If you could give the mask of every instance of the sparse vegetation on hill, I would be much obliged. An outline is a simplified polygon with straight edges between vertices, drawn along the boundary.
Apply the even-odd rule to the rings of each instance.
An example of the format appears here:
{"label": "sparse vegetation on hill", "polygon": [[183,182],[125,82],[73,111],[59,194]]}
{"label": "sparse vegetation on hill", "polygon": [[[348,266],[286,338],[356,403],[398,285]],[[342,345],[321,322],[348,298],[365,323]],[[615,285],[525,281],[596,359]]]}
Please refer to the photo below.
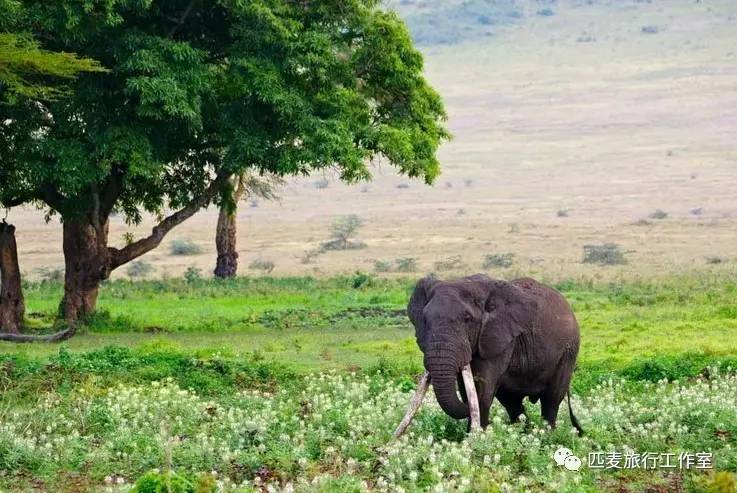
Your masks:
{"label": "sparse vegetation on hill", "polygon": [[426,2],[419,0],[402,2],[397,9],[402,13],[416,43],[422,45],[452,44],[493,34],[498,26],[508,25],[519,20],[523,15],[519,3],[513,0],[466,0],[459,2],[442,2],[438,1]]}

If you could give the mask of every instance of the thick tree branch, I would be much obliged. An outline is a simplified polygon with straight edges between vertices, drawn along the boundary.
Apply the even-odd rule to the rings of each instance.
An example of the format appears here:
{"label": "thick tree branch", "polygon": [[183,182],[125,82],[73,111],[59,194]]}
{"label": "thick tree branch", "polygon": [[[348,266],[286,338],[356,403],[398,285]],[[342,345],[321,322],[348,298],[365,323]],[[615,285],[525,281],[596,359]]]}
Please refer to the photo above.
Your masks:
{"label": "thick tree branch", "polygon": [[33,194],[22,194],[24,195],[19,195],[8,199],[4,201],[0,202],[6,208],[10,208],[19,206],[37,199],[38,197]]}
{"label": "thick tree branch", "polygon": [[221,187],[227,180],[228,176],[218,176],[202,194],[194,198],[184,207],[164,219],[152,229],[151,235],[136,241],[121,249],[110,247],[111,269],[112,270],[152,250],[158,246],[169,231],[193,215],[202,208],[209,204],[219,191]]}
{"label": "thick tree branch", "polygon": [[54,184],[47,183],[43,185],[41,192],[42,199],[50,206],[54,209],[61,212],[64,206],[66,199],[58,190]]}
{"label": "thick tree branch", "polygon": [[175,24],[170,30],[167,35],[168,38],[171,38],[176,32],[184,23],[191,12],[194,6],[197,2],[197,0],[191,0],[179,19],[174,20]]}
{"label": "thick tree branch", "polygon": [[112,170],[105,184],[99,194],[99,207],[98,214],[101,221],[107,218],[112,211],[122,191],[123,178],[126,170],[121,166],[115,166]]}

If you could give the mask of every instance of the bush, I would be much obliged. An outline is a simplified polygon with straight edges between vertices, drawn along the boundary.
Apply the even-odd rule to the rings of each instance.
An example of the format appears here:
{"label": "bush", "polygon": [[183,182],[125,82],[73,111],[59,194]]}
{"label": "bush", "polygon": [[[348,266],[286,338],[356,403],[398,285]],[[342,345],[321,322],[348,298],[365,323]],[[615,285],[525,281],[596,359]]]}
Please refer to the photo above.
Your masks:
{"label": "bush", "polygon": [[728,259],[718,256],[708,256],[704,259],[706,259],[706,263],[709,264],[713,265],[720,264],[728,262]]}
{"label": "bush", "polygon": [[306,251],[301,258],[301,264],[308,264],[313,262],[317,257],[325,252],[325,249],[321,248],[318,248]]}
{"label": "bush", "polygon": [[378,260],[374,260],[374,268],[375,272],[382,273],[390,272],[391,270],[391,263],[387,261]]}
{"label": "bush", "polygon": [[397,269],[398,272],[408,273],[417,271],[417,258],[411,257],[406,257],[404,258],[396,259]]}
{"label": "bush", "polygon": [[559,209],[557,212],[557,217],[568,217],[568,213],[569,213],[568,209]]}
{"label": "bush", "polygon": [[271,273],[275,267],[275,262],[268,260],[256,259],[249,264],[248,268],[252,270],[259,270],[263,271],[267,273]]}
{"label": "bush", "polygon": [[184,277],[187,283],[195,283],[202,280],[202,270],[194,266],[189,266],[185,272]]}
{"label": "bush", "polygon": [[210,474],[204,474],[197,478],[192,478],[172,472],[162,473],[151,471],[140,477],[133,488],[129,493],[216,493],[216,483]]}
{"label": "bush", "polygon": [[452,256],[445,259],[435,262],[434,266],[436,270],[441,271],[447,271],[460,270],[466,268],[466,266],[463,262],[461,256]]}
{"label": "bush", "polygon": [[633,225],[638,226],[652,226],[654,223],[651,221],[647,219],[639,219],[633,223]]}
{"label": "bush", "polygon": [[377,272],[391,272],[393,271],[407,273],[417,271],[417,258],[412,257],[398,258],[392,263],[388,261],[376,260],[374,263],[374,270]]}
{"label": "bush", "polygon": [[648,34],[656,34],[660,31],[659,30],[658,26],[652,25],[646,25],[641,27],[641,33]]}
{"label": "bush", "polygon": [[155,271],[153,265],[148,262],[141,260],[132,262],[128,267],[127,272],[128,276],[132,278],[143,278],[149,275]]}
{"label": "bush", "polygon": [[202,248],[191,240],[189,239],[176,239],[171,242],[171,247],[170,251],[172,255],[182,256],[186,256],[197,255],[202,253]]}
{"label": "bush", "polygon": [[43,267],[35,269],[36,274],[40,277],[42,282],[61,282],[64,280],[65,272],[64,268],[60,267]]}
{"label": "bush", "polygon": [[553,16],[554,14],[553,10],[549,8],[543,8],[539,10],[538,10],[536,14],[539,16]]}
{"label": "bush", "polygon": [[508,252],[507,253],[493,254],[487,254],[484,258],[482,265],[484,269],[488,269],[496,267],[499,268],[507,268],[513,266],[515,254]]}
{"label": "bush", "polygon": [[318,180],[314,182],[313,183],[314,188],[319,189],[323,189],[328,188],[329,184],[329,179],[328,181],[325,177],[324,179]]}
{"label": "bush", "polygon": [[660,209],[656,209],[655,211],[651,213],[648,217],[651,219],[660,220],[664,219],[668,217],[668,213]]}
{"label": "bush", "polygon": [[324,250],[342,250],[362,248],[366,246],[364,243],[356,240],[350,239],[356,234],[358,230],[363,224],[362,219],[356,215],[352,214],[336,219],[331,226],[331,240],[322,244],[321,247]]}
{"label": "bush", "polygon": [[365,287],[369,287],[373,285],[374,278],[369,274],[357,271],[352,279],[352,287],[355,289],[359,289]]}
{"label": "bush", "polygon": [[583,247],[584,251],[583,263],[593,263],[603,265],[611,265],[626,264],[626,260],[623,253],[618,245],[614,243],[607,243],[600,245],[586,245]]}

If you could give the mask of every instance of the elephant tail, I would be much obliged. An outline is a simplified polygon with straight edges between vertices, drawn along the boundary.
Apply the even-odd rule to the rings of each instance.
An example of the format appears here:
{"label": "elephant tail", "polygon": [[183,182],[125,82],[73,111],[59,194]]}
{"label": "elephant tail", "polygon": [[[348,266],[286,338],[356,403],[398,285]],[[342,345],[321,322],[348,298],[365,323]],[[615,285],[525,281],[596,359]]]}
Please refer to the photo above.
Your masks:
{"label": "elephant tail", "polygon": [[567,399],[570,419],[572,424],[578,432],[579,436],[583,436],[584,432],[578,420],[572,411],[570,395],[570,388],[567,393]]}

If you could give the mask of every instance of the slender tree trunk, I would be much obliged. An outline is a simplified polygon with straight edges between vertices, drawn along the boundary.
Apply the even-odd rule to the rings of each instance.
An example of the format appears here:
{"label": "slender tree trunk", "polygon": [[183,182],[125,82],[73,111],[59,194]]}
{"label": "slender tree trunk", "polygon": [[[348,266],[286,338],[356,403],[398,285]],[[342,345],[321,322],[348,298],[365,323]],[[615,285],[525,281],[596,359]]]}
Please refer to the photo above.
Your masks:
{"label": "slender tree trunk", "polygon": [[217,254],[216,267],[214,271],[215,276],[221,278],[232,278],[236,276],[238,264],[238,258],[236,238],[237,228],[237,206],[244,193],[245,189],[243,182],[238,179],[238,184],[233,193],[233,208],[231,209],[226,205],[221,205],[218,220],[216,232],[216,244]]}
{"label": "slender tree trunk", "polygon": [[95,309],[100,283],[109,277],[111,269],[110,255],[107,244],[108,238],[108,221],[95,226],[86,217],[72,220],[65,220],[63,224],[63,248],[65,259],[65,275],[64,296],[62,300],[60,309],[62,315],[67,322],[72,323],[91,314]]}
{"label": "slender tree trunk", "polygon": [[233,211],[228,211],[226,207],[221,206],[218,219],[216,233],[216,242],[217,254],[216,267],[214,271],[215,276],[221,278],[231,278],[236,276],[238,264],[238,257],[236,241],[236,230],[237,209]]}
{"label": "slender tree trunk", "polygon": [[11,334],[19,334],[22,327],[25,309],[17,251],[17,246],[15,238],[15,226],[5,223],[0,223],[0,326],[3,332]]}

